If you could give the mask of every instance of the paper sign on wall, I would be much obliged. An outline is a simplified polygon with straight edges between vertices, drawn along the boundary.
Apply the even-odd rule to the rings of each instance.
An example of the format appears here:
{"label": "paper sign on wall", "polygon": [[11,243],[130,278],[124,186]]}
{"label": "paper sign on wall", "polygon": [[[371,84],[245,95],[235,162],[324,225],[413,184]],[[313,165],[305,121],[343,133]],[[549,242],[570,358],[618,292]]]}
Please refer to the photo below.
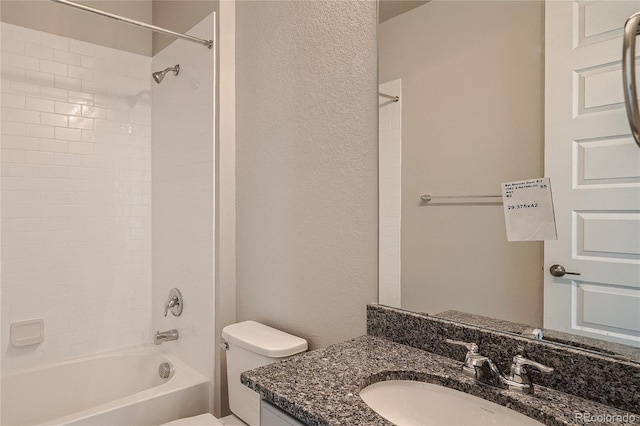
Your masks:
{"label": "paper sign on wall", "polygon": [[508,241],[529,241],[556,240],[557,236],[549,177],[523,181],[506,183],[501,184],[507,235]]}

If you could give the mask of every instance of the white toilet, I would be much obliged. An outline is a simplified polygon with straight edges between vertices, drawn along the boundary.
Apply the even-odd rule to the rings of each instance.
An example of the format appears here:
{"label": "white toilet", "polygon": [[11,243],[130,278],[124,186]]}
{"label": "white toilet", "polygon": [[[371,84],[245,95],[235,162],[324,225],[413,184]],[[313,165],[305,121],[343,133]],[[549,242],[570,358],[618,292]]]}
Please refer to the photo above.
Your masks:
{"label": "white toilet", "polygon": [[[227,326],[222,330],[222,337],[226,340],[227,356],[227,373],[229,404],[232,413],[245,423],[251,426],[260,426],[260,395],[240,383],[240,376],[242,372],[288,358],[307,350],[307,341],[303,339],[253,321],[245,321]],[[160,426],[217,426],[225,424],[212,415],[208,413],[197,416],[179,419]]]}

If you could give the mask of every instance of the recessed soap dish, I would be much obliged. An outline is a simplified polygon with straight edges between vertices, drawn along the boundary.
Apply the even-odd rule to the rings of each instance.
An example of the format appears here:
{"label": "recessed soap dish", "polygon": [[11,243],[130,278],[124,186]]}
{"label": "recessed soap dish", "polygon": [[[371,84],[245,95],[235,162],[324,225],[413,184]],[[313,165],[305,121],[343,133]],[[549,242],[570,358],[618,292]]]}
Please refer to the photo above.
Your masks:
{"label": "recessed soap dish", "polygon": [[20,347],[38,344],[44,341],[44,319],[34,319],[32,320],[28,320],[15,322],[10,325],[10,340],[12,345],[16,347]]}

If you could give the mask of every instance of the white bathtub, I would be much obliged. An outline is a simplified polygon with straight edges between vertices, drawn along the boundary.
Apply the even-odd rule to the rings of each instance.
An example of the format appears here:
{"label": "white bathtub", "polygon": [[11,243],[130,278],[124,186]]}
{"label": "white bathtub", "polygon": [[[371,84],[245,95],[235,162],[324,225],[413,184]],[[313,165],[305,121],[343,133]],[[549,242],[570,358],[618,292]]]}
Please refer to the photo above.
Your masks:
{"label": "white bathtub", "polygon": [[[3,375],[1,379],[1,405],[0,424],[4,426],[35,425],[81,425],[114,426],[157,425],[182,417],[197,415],[208,411],[209,388],[207,378],[171,356],[160,353],[153,344],[136,347]],[[159,364],[168,362],[174,367],[170,378],[161,379],[158,372]]]}

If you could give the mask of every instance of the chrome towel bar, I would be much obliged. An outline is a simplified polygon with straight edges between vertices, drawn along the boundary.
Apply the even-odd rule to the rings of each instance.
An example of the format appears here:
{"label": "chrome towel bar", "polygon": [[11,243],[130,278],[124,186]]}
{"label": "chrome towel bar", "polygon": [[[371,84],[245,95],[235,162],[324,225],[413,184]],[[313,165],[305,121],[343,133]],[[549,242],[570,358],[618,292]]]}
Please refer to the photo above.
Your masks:
{"label": "chrome towel bar", "polygon": [[400,96],[395,96],[386,94],[381,92],[379,92],[379,96],[385,97],[391,99],[393,103],[394,102],[398,102],[400,98],[398,97]]}
{"label": "chrome towel bar", "polygon": [[446,199],[450,200],[465,199],[474,199],[497,198],[502,198],[502,195],[430,195],[421,195],[421,199],[427,202],[438,199]]}

